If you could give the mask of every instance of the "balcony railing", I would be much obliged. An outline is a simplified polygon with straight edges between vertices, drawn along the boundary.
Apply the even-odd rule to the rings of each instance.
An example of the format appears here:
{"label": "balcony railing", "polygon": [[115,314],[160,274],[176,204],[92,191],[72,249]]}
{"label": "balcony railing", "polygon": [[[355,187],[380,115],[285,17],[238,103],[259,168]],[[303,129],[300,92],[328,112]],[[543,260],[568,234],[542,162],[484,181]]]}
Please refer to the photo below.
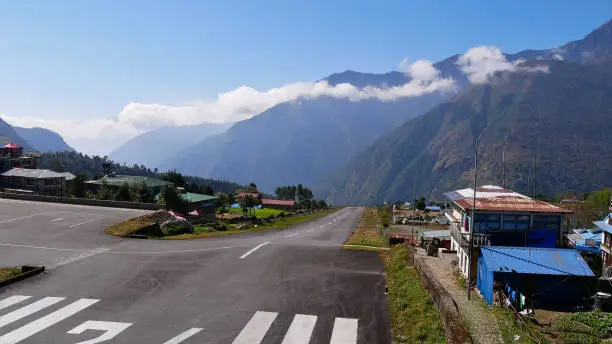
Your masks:
{"label": "balcony railing", "polygon": [[[455,226],[451,226],[451,236],[457,240],[461,247],[469,247],[472,234],[462,232],[457,228]],[[473,247],[490,246],[490,237],[486,234],[477,233],[473,235]]]}

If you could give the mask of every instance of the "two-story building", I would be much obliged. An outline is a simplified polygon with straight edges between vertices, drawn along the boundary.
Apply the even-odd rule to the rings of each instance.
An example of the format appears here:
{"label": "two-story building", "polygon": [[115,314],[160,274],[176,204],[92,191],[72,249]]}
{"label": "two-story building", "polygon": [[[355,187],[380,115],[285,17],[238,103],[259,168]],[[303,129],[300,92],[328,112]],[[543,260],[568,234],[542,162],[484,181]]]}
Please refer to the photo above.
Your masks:
{"label": "two-story building", "polygon": [[48,196],[57,196],[61,197],[65,195],[66,187],[66,175],[48,170],[38,169],[14,168],[2,174],[2,184],[3,190],[7,192]]}
{"label": "two-story building", "polygon": [[602,265],[603,269],[602,273],[605,277],[605,269],[612,269],[612,213],[610,213],[601,221],[595,221],[594,224],[602,230],[602,234],[600,248],[602,256]]}
{"label": "two-story building", "polygon": [[[476,188],[474,220],[474,230],[471,229],[471,219],[474,200],[474,190],[470,188],[456,190],[445,194],[451,201],[451,208],[445,214],[451,225],[451,250],[456,250],[458,258],[458,268],[464,276],[468,275],[469,265],[472,264],[472,278],[476,278],[477,262],[480,246],[489,246],[536,247],[545,248],[563,247],[565,238],[563,225],[564,221],[563,216],[571,211],[550,204],[495,185],[486,185]],[[469,252],[470,240],[474,249],[471,262]]]}

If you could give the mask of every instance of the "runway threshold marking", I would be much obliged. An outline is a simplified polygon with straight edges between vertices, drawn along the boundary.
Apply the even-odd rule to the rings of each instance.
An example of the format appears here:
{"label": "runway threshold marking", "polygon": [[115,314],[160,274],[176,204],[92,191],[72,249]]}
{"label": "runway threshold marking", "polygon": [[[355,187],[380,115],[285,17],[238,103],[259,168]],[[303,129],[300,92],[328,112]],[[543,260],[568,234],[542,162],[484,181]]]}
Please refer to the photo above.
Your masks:
{"label": "runway threshold marking", "polygon": [[358,334],[358,319],[342,318],[336,318],[334,324],[330,344],[335,344],[356,343]]}
{"label": "runway threshold marking", "polygon": [[202,328],[192,328],[188,330],[169,340],[164,343],[165,344],[178,344],[193,336],[203,330]]}
{"label": "runway threshold marking", "polygon": [[269,242],[265,242],[263,243],[258,245],[252,249],[248,251],[239,258],[242,259],[243,259],[247,257],[254,252],[260,248],[268,244],[269,244]]}
{"label": "runway threshold marking", "polygon": [[312,315],[296,314],[283,340],[282,344],[307,344],[310,342],[310,338],[315,326],[317,320],[317,316]]}
{"label": "runway threshold marking", "polygon": [[257,311],[240,333],[231,344],[257,344],[261,343],[267,332],[270,327],[279,313],[271,312]]}

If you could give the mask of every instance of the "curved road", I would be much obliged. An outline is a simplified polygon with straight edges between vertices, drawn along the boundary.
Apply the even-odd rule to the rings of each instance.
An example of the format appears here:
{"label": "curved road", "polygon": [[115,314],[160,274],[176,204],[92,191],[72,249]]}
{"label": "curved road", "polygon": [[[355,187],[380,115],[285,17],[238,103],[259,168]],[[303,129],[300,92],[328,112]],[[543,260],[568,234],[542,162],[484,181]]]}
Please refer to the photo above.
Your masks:
{"label": "curved road", "polygon": [[197,240],[178,241],[123,239],[106,235],[102,231],[106,226],[137,215],[141,211],[6,200],[0,200],[0,265],[43,264],[50,268],[48,273],[0,289],[0,344],[25,343],[144,343],[148,344],[233,343],[390,343],[387,299],[384,293],[384,269],[377,253],[342,250],[341,245],[358,222],[362,208],[348,208],[311,222],[284,229]]}

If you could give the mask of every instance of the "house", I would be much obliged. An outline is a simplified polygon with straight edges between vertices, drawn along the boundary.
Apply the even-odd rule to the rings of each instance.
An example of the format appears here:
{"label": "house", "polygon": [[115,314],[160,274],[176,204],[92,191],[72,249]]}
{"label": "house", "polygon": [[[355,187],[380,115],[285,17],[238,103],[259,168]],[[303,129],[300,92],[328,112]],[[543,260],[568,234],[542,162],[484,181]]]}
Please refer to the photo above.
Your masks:
{"label": "house", "polygon": [[262,199],[262,204],[263,208],[266,208],[282,210],[290,210],[294,207],[296,202],[292,200],[284,200],[266,199]]}
{"label": "house", "polygon": [[24,153],[22,147],[17,145],[13,143],[9,143],[5,145],[0,147],[0,171],[5,171],[15,167],[25,168],[36,169],[38,164],[37,163],[40,157],[40,153]]}
{"label": "house", "polygon": [[563,246],[565,241],[563,225],[563,216],[571,211],[553,205],[542,201],[535,200],[519,193],[494,185],[485,185],[476,189],[474,232],[470,228],[470,218],[472,214],[474,189],[470,188],[453,191],[445,194],[452,201],[451,209],[444,213],[451,225],[451,250],[456,250],[459,261],[458,266],[464,276],[468,276],[469,264],[472,264],[472,279],[476,275],[476,261],[470,263],[469,246],[471,239],[474,248],[473,257],[477,257],[479,247],[486,246],[512,246],[552,248]]}
{"label": "house", "polygon": [[594,295],[597,288],[597,279],[577,250],[569,249],[529,247],[504,247],[492,246],[481,248],[478,260],[477,288],[488,303],[492,305],[495,299],[494,292],[503,293],[516,310],[520,311],[526,308],[551,309],[570,311],[575,310],[583,305],[584,300]]}
{"label": "house", "polygon": [[575,229],[570,233],[566,235],[567,241],[568,246],[572,247],[582,252],[587,253],[601,255],[600,247],[602,240],[602,230],[598,228],[594,229]]}
{"label": "house", "polygon": [[184,200],[188,202],[188,214],[193,216],[197,216],[204,220],[211,221],[215,221],[216,211],[216,203],[217,197],[208,195],[193,193],[185,192],[181,192],[181,196]]}
{"label": "house", "polygon": [[49,196],[57,196],[61,197],[65,195],[66,185],[66,176],[46,169],[35,169],[14,168],[2,174],[2,184],[4,191],[8,192]]}
{"label": "house", "polygon": [[237,196],[237,198],[243,198],[249,196],[256,199],[260,197],[261,194],[259,193],[239,193]]}
{"label": "house", "polygon": [[144,184],[150,189],[153,194],[159,194],[163,188],[169,185],[173,185],[170,182],[152,177],[144,176],[113,175],[107,175],[99,179],[86,182],[92,192],[97,193],[100,187],[105,184],[112,188],[118,188],[126,183],[130,186],[136,186]]}
{"label": "house", "polygon": [[610,213],[601,221],[595,221],[594,223],[598,228],[602,230],[601,235],[601,241],[600,248],[602,256],[602,276],[612,276],[612,272],[606,273],[606,270],[612,270],[612,213]]}

